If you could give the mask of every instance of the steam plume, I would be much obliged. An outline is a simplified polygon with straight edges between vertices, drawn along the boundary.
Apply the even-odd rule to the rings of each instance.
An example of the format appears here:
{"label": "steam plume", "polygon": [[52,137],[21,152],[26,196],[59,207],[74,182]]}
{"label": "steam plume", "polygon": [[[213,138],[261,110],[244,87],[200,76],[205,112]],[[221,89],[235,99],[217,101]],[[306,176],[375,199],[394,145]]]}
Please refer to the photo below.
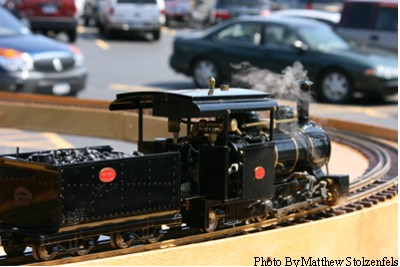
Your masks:
{"label": "steam plume", "polygon": [[271,93],[274,97],[289,100],[295,100],[301,97],[300,82],[308,79],[306,71],[301,63],[296,61],[293,66],[289,66],[284,69],[281,74],[271,72],[270,70],[265,69],[261,69],[251,66],[251,64],[247,62],[243,62],[239,64],[231,64],[233,68],[238,70],[238,72],[232,76],[233,83],[239,86],[249,87],[256,90],[265,91]]}

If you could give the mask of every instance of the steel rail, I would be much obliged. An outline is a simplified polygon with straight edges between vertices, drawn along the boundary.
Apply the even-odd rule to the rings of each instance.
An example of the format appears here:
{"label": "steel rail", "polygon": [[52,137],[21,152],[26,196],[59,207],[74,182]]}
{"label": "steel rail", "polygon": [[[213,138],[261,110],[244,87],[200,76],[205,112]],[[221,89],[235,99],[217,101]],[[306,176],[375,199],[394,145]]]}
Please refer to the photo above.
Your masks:
{"label": "steel rail", "polygon": [[[359,177],[350,184],[351,191],[355,191],[359,189],[368,185],[384,176],[391,168],[391,161],[390,157],[388,153],[382,146],[377,144],[371,139],[367,140],[362,136],[349,133],[333,132],[329,134],[339,143],[341,138],[342,140],[346,139],[346,144],[354,147],[358,146],[358,147],[362,146],[366,150],[375,155],[376,159],[378,163],[372,167]],[[367,141],[368,145],[364,145]],[[362,153],[362,151],[358,151]]]}

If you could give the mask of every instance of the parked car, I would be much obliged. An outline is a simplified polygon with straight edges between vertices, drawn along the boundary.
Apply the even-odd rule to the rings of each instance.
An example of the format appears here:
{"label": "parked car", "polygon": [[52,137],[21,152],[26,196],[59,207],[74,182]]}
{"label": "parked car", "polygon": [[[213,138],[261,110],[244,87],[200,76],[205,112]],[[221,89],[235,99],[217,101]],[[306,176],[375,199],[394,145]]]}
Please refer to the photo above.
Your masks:
{"label": "parked car", "polygon": [[109,37],[113,31],[121,31],[139,33],[144,33],[148,32],[153,34],[155,40],[159,40],[161,35],[161,28],[165,23],[166,19],[165,14],[165,4],[164,0],[100,0],[99,9],[99,19],[98,24],[100,31]]}
{"label": "parked car", "polygon": [[308,78],[315,82],[314,90],[319,99],[335,103],[345,102],[351,99],[354,92],[361,92],[373,95],[383,96],[397,93],[398,76],[397,55],[384,51],[371,51],[366,48],[358,49],[334,32],[332,28],[325,24],[317,21],[301,18],[248,16],[231,20],[202,31],[194,31],[175,36],[173,53],[170,58],[170,66],[177,72],[193,77],[195,83],[199,88],[207,87],[209,78],[213,77],[218,81],[229,80],[236,70],[231,66],[247,62],[256,67],[279,73],[285,68],[297,61],[301,63],[308,72]]}
{"label": "parked car", "polygon": [[339,12],[342,10],[343,6],[344,0],[271,0],[272,2],[272,9],[276,10],[285,9],[303,9],[318,10],[322,10],[330,12]]}
{"label": "parked car", "polygon": [[342,12],[341,19],[337,28],[337,30],[340,34],[358,42],[361,44],[387,49],[397,53],[398,47],[398,4],[397,0],[353,0],[349,1],[346,1]]}
{"label": "parked car", "polygon": [[166,25],[170,25],[169,24],[170,21],[178,21],[185,22],[188,20],[189,16],[190,1],[188,0],[165,0],[166,10]]}
{"label": "parked car", "polygon": [[0,91],[33,93],[76,96],[84,88],[86,83],[88,72],[87,68],[84,64],[84,59],[83,55],[77,47],[40,35],[33,34],[32,32],[6,10],[0,7]]}
{"label": "parked car", "polygon": [[190,15],[190,25],[194,28],[206,28],[219,22],[236,17],[243,15],[268,15],[270,12],[271,4],[271,0],[195,0],[191,6]]}
{"label": "parked car", "polygon": [[99,24],[99,10],[100,0],[86,0],[84,1],[83,14],[83,21],[85,26],[89,26],[91,25],[98,26]]}
{"label": "parked car", "polygon": [[332,27],[335,27],[340,20],[340,18],[341,14],[337,12],[331,12],[322,10],[306,9],[284,9],[282,10],[278,10],[271,13],[271,16],[284,16],[295,17],[313,19],[327,24]]}
{"label": "parked car", "polygon": [[70,42],[75,42],[77,37],[77,28],[78,22],[77,9],[74,0],[20,0],[19,11],[21,18],[29,20],[29,23],[32,31],[38,31],[44,33],[50,32],[51,31],[55,33],[65,32],[68,36]]}

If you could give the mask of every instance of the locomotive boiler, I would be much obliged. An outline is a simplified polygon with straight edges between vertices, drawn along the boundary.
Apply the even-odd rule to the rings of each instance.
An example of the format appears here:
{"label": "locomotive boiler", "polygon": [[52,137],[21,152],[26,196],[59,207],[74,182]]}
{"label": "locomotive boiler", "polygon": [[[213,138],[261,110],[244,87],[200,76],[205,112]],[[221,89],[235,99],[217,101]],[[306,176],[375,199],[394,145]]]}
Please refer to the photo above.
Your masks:
{"label": "locomotive boiler", "polygon": [[[322,169],[328,165],[331,150],[329,136],[321,127],[308,120],[308,101],[300,97],[297,107],[297,116],[292,108],[280,105],[267,93],[246,89],[222,87],[214,89],[211,84],[210,89],[154,91],[119,94],[110,105],[110,110],[138,110],[138,150],[131,153],[116,152],[108,146],[43,151],[5,155],[0,157],[0,231],[3,248],[9,256],[21,255],[27,245],[32,247],[32,254],[38,260],[49,260],[61,253],[86,254],[95,246],[99,235],[109,235],[112,248],[123,248],[143,242],[154,242],[160,235],[164,226],[176,229],[183,223],[187,226],[210,232],[222,228],[279,217],[320,204],[335,205],[347,198],[349,182],[347,175],[332,175]],[[144,140],[145,121],[143,113],[150,109],[152,116],[166,118],[170,136],[161,136],[153,140]],[[301,88],[305,91],[309,89],[310,82],[303,82]]]}

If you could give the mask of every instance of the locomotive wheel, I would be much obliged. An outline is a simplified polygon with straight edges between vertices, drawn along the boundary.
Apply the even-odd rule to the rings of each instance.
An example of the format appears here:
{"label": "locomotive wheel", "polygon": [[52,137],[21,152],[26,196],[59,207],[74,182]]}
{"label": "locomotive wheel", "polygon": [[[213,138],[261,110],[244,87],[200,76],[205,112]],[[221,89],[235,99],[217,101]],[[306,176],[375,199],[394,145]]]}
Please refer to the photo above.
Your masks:
{"label": "locomotive wheel", "polygon": [[81,256],[89,254],[92,249],[92,248],[87,247],[89,248],[84,248],[80,249],[74,253],[77,254],[75,255]]}
{"label": "locomotive wheel", "polygon": [[56,254],[57,253],[49,251],[51,250],[51,246],[40,245],[36,245],[32,247],[32,254],[35,260],[40,261],[46,261],[54,259],[56,256]]}
{"label": "locomotive wheel", "polygon": [[262,216],[257,216],[252,218],[251,221],[254,222],[261,222],[267,219],[268,215],[260,215]]}
{"label": "locomotive wheel", "polygon": [[134,240],[132,235],[128,232],[118,232],[116,233],[112,233],[110,236],[110,243],[113,248],[120,249],[126,248],[130,246]]}
{"label": "locomotive wheel", "polygon": [[74,252],[76,253],[74,254],[81,256],[85,255],[91,252],[97,242],[98,238],[98,236],[94,237],[92,239],[80,240],[81,244],[80,243],[79,250]]}
{"label": "locomotive wheel", "polygon": [[3,246],[3,248],[8,257],[14,257],[23,256],[26,248],[26,246],[18,244],[2,244]]}
{"label": "locomotive wheel", "polygon": [[326,202],[329,206],[333,206],[337,204],[340,198],[340,194],[338,186],[336,185],[332,179],[327,179],[328,187],[328,198],[326,201]]}
{"label": "locomotive wheel", "polygon": [[204,228],[205,231],[208,232],[212,232],[216,230],[218,226],[218,222],[219,220],[215,211],[214,210],[210,210],[208,216],[208,220],[209,224],[208,228]]}
{"label": "locomotive wheel", "polygon": [[149,238],[146,239],[147,242],[151,244],[151,243],[155,243],[160,241],[159,240],[163,237],[163,234],[159,232],[160,231],[156,228],[152,229],[150,229],[150,233]]}

